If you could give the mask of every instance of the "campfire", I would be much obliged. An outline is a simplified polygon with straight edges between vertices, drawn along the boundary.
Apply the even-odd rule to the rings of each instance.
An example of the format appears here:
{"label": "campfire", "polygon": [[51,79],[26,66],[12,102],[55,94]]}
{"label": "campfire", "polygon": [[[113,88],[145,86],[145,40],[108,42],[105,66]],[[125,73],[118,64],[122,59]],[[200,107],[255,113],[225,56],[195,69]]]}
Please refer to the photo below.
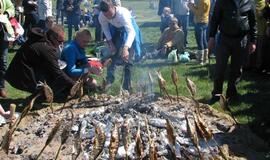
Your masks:
{"label": "campfire", "polygon": [[[161,90],[164,94],[164,97],[152,92],[141,92],[130,95],[124,92],[120,95],[116,96],[112,96],[104,94],[91,97],[86,96],[80,99],[80,102],[74,100],[59,109],[49,113],[49,109],[32,112],[25,117],[18,126],[13,135],[6,153],[0,152],[1,156],[5,159],[56,159],[61,157],[63,159],[149,159],[153,160],[160,159],[259,159],[264,157],[264,152],[265,144],[250,131],[247,127],[238,125],[236,120],[227,114],[218,111],[205,104],[201,104],[194,98],[196,94],[196,86],[190,79],[186,79],[192,98],[169,95],[166,89],[166,84],[160,73],[158,72],[159,84],[162,85]],[[225,109],[226,101],[221,97],[221,104]],[[9,131],[6,127],[2,129],[1,134],[4,135],[4,130]],[[177,79],[175,75],[171,75],[175,80],[175,84],[177,84]],[[2,150],[5,136],[3,136],[2,143]]]}

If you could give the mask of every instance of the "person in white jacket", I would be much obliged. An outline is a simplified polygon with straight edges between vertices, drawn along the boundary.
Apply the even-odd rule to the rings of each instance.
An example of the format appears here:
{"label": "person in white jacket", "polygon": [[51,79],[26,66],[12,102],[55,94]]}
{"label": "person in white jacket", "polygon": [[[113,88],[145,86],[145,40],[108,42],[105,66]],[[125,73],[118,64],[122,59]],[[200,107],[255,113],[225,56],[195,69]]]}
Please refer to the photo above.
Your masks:
{"label": "person in white jacket", "polygon": [[99,15],[99,21],[101,25],[107,41],[109,46],[109,48],[112,54],[111,59],[112,57],[112,64],[108,67],[106,81],[109,86],[114,80],[114,72],[116,65],[120,65],[120,64],[124,65],[124,72],[125,72],[124,76],[123,89],[127,90],[131,90],[131,75],[132,59],[135,55],[135,59],[141,57],[141,37],[139,28],[135,21],[135,19],[131,16],[130,11],[126,8],[118,6],[114,6],[111,2],[101,1],[100,4],[100,9],[101,13]]}

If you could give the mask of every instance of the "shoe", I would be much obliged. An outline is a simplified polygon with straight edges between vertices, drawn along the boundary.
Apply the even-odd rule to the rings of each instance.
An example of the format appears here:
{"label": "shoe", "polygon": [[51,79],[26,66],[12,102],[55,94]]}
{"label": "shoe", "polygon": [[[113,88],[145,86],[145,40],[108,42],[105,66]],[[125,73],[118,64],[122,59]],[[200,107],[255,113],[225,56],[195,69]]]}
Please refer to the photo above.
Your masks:
{"label": "shoe", "polygon": [[211,105],[215,103],[220,100],[220,96],[212,96],[212,98],[210,99],[208,104]]}
{"label": "shoe", "polygon": [[1,90],[0,88],[0,97],[5,98],[7,98],[7,94],[6,90],[2,88]]}

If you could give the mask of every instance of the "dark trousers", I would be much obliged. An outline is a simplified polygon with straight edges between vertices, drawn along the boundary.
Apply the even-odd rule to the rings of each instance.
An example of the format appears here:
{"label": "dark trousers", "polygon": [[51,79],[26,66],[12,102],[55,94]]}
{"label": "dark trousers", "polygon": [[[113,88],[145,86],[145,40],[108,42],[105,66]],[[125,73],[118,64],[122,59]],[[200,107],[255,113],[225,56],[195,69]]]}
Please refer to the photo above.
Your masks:
{"label": "dark trousers", "polygon": [[4,40],[4,34],[3,30],[0,30],[0,89],[1,89],[5,88],[4,75],[6,71],[7,67],[7,58],[8,50],[9,42]]}
{"label": "dark trousers", "polygon": [[72,30],[74,26],[74,30],[77,31],[79,30],[80,19],[80,15],[73,15],[69,14],[67,15],[68,31],[68,41],[72,40]]}
{"label": "dark trousers", "polygon": [[31,13],[29,14],[25,14],[25,21],[23,27],[25,31],[24,33],[24,37],[26,38],[28,33],[31,29],[32,27],[36,27],[39,21],[39,18],[37,13]]}
{"label": "dark trousers", "polygon": [[60,9],[57,9],[56,18],[56,23],[59,24],[58,21],[59,17],[60,18],[62,26],[63,24],[64,26],[64,10]]}
{"label": "dark trousers", "polygon": [[117,65],[122,65],[124,66],[122,79],[123,83],[122,85],[123,89],[131,91],[131,83],[132,67],[133,65],[131,61],[132,61],[132,56],[134,56],[134,51],[133,53],[130,49],[129,54],[129,60],[128,62],[124,62],[121,56],[122,52],[121,54],[122,49],[121,48],[123,47],[122,40],[121,36],[122,36],[121,32],[117,31],[116,32],[114,35],[112,40],[114,44],[117,49],[117,52],[111,57],[112,61],[111,65],[108,67],[107,72],[107,78],[106,76],[107,83],[113,83],[115,79],[114,74],[115,70]]}
{"label": "dark trousers", "polygon": [[235,38],[230,38],[225,36],[221,34],[220,40],[220,44],[217,46],[216,55],[215,75],[214,84],[214,88],[211,95],[222,94],[223,85],[225,72],[226,70],[229,57],[231,57],[230,71],[229,74],[228,85],[226,95],[229,96],[233,96],[237,94],[236,85],[237,83],[240,79],[242,71],[241,71],[244,60],[246,58],[247,54],[247,37]]}
{"label": "dark trousers", "polygon": [[95,42],[98,42],[102,40],[103,39],[102,36],[103,38],[103,33],[101,28],[101,24],[100,24],[98,19],[98,15],[94,15],[93,18],[95,29]]}

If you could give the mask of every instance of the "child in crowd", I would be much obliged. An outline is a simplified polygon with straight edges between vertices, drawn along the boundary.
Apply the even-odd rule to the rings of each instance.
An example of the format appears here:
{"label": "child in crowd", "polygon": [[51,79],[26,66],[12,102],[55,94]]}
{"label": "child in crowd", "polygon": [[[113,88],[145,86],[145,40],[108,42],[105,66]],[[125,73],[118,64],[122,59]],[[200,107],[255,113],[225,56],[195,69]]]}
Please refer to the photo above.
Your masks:
{"label": "child in crowd", "polygon": [[52,16],[48,16],[45,21],[45,31],[48,31],[51,27],[52,29],[53,23],[54,25],[54,20]]}
{"label": "child in crowd", "polygon": [[160,30],[162,34],[164,30],[168,27],[169,27],[170,21],[170,20],[173,16],[173,14],[171,14],[171,9],[168,7],[164,7],[163,12],[161,16],[161,21]]}

